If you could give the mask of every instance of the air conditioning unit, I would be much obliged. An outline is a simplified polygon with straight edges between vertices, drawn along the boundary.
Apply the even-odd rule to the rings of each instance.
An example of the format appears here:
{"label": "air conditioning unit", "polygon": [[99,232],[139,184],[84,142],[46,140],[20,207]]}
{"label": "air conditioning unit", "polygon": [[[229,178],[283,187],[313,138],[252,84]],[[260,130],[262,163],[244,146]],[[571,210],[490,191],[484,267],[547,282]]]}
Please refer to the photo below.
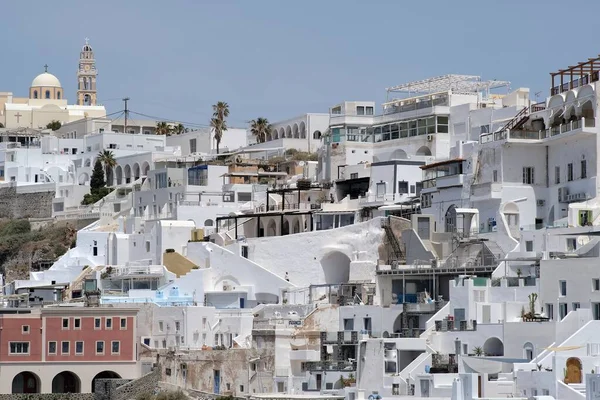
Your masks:
{"label": "air conditioning unit", "polygon": [[226,281],[224,281],[223,284],[223,291],[231,291],[232,289],[231,285]]}
{"label": "air conditioning unit", "polygon": [[536,204],[537,204],[538,207],[542,207],[545,206],[545,200],[541,199],[542,200],[537,200]]}
{"label": "air conditioning unit", "polygon": [[434,139],[434,135],[430,134],[429,133],[426,137],[426,138],[428,142],[432,142]]}

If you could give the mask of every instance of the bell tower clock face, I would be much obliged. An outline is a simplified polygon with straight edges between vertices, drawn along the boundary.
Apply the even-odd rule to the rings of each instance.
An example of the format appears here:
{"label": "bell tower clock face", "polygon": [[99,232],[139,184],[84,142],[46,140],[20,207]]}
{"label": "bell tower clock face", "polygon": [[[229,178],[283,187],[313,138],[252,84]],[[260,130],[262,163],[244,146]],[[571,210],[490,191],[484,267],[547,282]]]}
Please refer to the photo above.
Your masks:
{"label": "bell tower clock face", "polygon": [[84,66],[84,70],[87,71],[89,71],[91,67],[89,66],[91,65],[87,64]]}

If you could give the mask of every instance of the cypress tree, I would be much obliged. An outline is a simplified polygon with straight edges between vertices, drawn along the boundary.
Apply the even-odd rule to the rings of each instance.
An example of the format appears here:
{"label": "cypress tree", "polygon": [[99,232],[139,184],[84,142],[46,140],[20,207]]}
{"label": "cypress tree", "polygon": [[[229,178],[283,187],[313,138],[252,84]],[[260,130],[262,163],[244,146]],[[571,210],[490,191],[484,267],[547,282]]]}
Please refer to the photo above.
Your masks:
{"label": "cypress tree", "polygon": [[97,194],[100,190],[100,189],[105,187],[104,172],[100,160],[96,159],[91,178],[90,185],[90,190],[93,195]]}

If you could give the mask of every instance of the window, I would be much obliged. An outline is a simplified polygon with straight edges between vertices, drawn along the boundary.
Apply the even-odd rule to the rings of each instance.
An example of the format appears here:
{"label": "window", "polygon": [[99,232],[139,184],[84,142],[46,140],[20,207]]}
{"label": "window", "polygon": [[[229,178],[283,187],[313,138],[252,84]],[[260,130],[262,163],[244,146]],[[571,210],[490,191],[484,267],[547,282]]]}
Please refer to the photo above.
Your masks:
{"label": "window", "polygon": [[121,318],[120,321],[120,328],[122,329],[126,329],[127,327],[127,319],[125,318]]}
{"label": "window", "polygon": [[38,93],[36,89],[33,93],[33,98],[36,99],[38,98]]}
{"label": "window", "polygon": [[194,167],[188,170],[188,185],[207,186],[208,182],[208,170],[206,165],[202,166]]}
{"label": "window", "polygon": [[59,92],[61,91],[57,92],[57,99],[60,99],[61,97],[61,92]]}
{"label": "window", "polygon": [[573,302],[572,305],[572,309],[573,311],[577,311],[577,310],[582,307],[581,306],[579,302]]}
{"label": "window", "polygon": [[523,167],[523,183],[526,184],[534,184],[534,168],[532,167]]}
{"label": "window", "polygon": [[567,251],[571,252],[575,251],[577,247],[576,245],[577,243],[576,238],[567,238],[566,241]]}
{"label": "window", "polygon": [[365,115],[365,107],[363,106],[358,106],[357,105],[356,110],[357,115]]}
{"label": "window", "polygon": [[525,242],[526,246],[526,251],[529,252],[533,251],[533,241],[527,241]]}
{"label": "window", "polygon": [[74,318],[74,329],[81,329],[81,319],[79,318]]}
{"label": "window", "polygon": [[564,319],[566,316],[568,311],[567,304],[568,303],[559,303],[559,314],[560,320]]}
{"label": "window", "polygon": [[62,329],[64,330],[68,330],[69,328],[69,318],[63,318],[62,321]]}
{"label": "window", "polygon": [[81,355],[82,355],[84,351],[84,342],[82,341],[77,341],[76,344],[76,353],[74,354]]}
{"label": "window", "polygon": [[398,193],[401,194],[408,194],[409,185],[407,181],[399,181],[398,184]]}
{"label": "window", "polygon": [[55,341],[49,341],[48,344],[48,354],[56,354],[57,350],[57,342]]}
{"label": "window", "polygon": [[22,334],[29,334],[30,332],[30,326],[28,325],[22,325]]}
{"label": "window", "polygon": [[498,172],[497,170],[493,170],[493,181],[494,183],[498,182]]}
{"label": "window", "polygon": [[115,144],[111,143],[110,145],[109,143],[109,149],[117,149],[117,144]]}
{"label": "window", "polygon": [[341,113],[341,106],[337,106],[339,107],[335,107],[331,109],[331,114],[338,115],[342,114]]}
{"label": "window", "polygon": [[365,109],[365,114],[368,115],[373,115],[374,112],[374,108],[371,106],[366,106]]}
{"label": "window", "polygon": [[600,303],[592,303],[593,319],[596,320],[600,320]]}
{"label": "window", "polygon": [[119,354],[120,352],[120,342],[118,341],[112,341],[111,348],[111,354]]}
{"label": "window", "polygon": [[106,320],[106,324],[105,322],[106,329],[112,329],[112,317],[107,317]]}
{"label": "window", "polygon": [[10,354],[22,355],[26,355],[29,354],[29,342],[9,342]]}
{"label": "window", "polygon": [[45,92],[45,99],[50,99],[50,92],[51,91],[47,90]]}
{"label": "window", "polygon": [[101,329],[101,318],[95,318],[94,321],[94,329]]}
{"label": "window", "polygon": [[175,322],[175,327],[176,331],[180,331],[180,322],[178,321]]}
{"label": "window", "polygon": [[104,341],[97,341],[96,344],[96,354],[104,354]]}
{"label": "window", "polygon": [[555,184],[560,184],[560,166],[555,166]]}
{"label": "window", "polygon": [[350,331],[354,330],[354,320],[351,318],[345,318],[344,320],[343,318],[344,330],[346,331]]}
{"label": "window", "polygon": [[592,279],[592,291],[600,291],[600,279]]}
{"label": "window", "polygon": [[386,191],[386,183],[384,182],[380,182],[376,184],[376,196],[378,197],[382,197],[385,195]]}
{"label": "window", "polygon": [[573,164],[571,163],[570,162],[567,166],[567,181],[572,181],[573,179]]}
{"label": "window", "polygon": [[163,321],[159,321],[159,331],[162,332],[164,331]]}
{"label": "window", "polygon": [[559,280],[559,296],[563,297],[567,295],[567,283],[565,280],[561,280],[560,282]]}
{"label": "window", "polygon": [[363,319],[364,325],[364,330],[370,333],[372,328],[371,322],[371,318],[370,317],[366,317]]}
{"label": "window", "polygon": [[481,125],[480,128],[480,134],[486,134],[490,132],[490,128],[489,124],[487,125]]}
{"label": "window", "polygon": [[351,173],[350,175],[350,179],[358,179],[358,173]]}
{"label": "window", "polygon": [[242,392],[244,392],[244,385],[240,385],[239,387],[239,391]]}
{"label": "window", "polygon": [[586,160],[582,160],[581,163],[581,179],[586,179],[587,177],[587,164]]}
{"label": "window", "polygon": [[238,202],[247,202],[252,201],[252,193],[250,192],[238,192],[237,194],[237,198]]}
{"label": "window", "polygon": [[168,179],[167,174],[168,173],[164,172],[162,173],[158,173],[155,175],[156,179],[155,180],[155,188],[157,189],[166,188],[168,185]]}
{"label": "window", "polygon": [[70,342],[68,341],[65,341],[61,342],[61,354],[66,355],[68,355],[70,350]]}

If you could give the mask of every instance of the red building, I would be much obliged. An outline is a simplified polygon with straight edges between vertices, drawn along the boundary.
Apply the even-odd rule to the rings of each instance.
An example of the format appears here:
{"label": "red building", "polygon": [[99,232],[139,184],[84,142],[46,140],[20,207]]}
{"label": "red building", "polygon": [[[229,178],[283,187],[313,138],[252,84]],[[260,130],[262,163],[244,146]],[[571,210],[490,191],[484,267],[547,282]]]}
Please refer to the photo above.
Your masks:
{"label": "red building", "polygon": [[0,309],[0,367],[2,374],[0,381],[0,393],[43,393],[92,392],[94,379],[115,378],[134,379],[140,377],[140,368],[138,367],[136,345],[136,327],[137,309],[102,307],[58,306],[36,309],[19,308],[11,309]]}

